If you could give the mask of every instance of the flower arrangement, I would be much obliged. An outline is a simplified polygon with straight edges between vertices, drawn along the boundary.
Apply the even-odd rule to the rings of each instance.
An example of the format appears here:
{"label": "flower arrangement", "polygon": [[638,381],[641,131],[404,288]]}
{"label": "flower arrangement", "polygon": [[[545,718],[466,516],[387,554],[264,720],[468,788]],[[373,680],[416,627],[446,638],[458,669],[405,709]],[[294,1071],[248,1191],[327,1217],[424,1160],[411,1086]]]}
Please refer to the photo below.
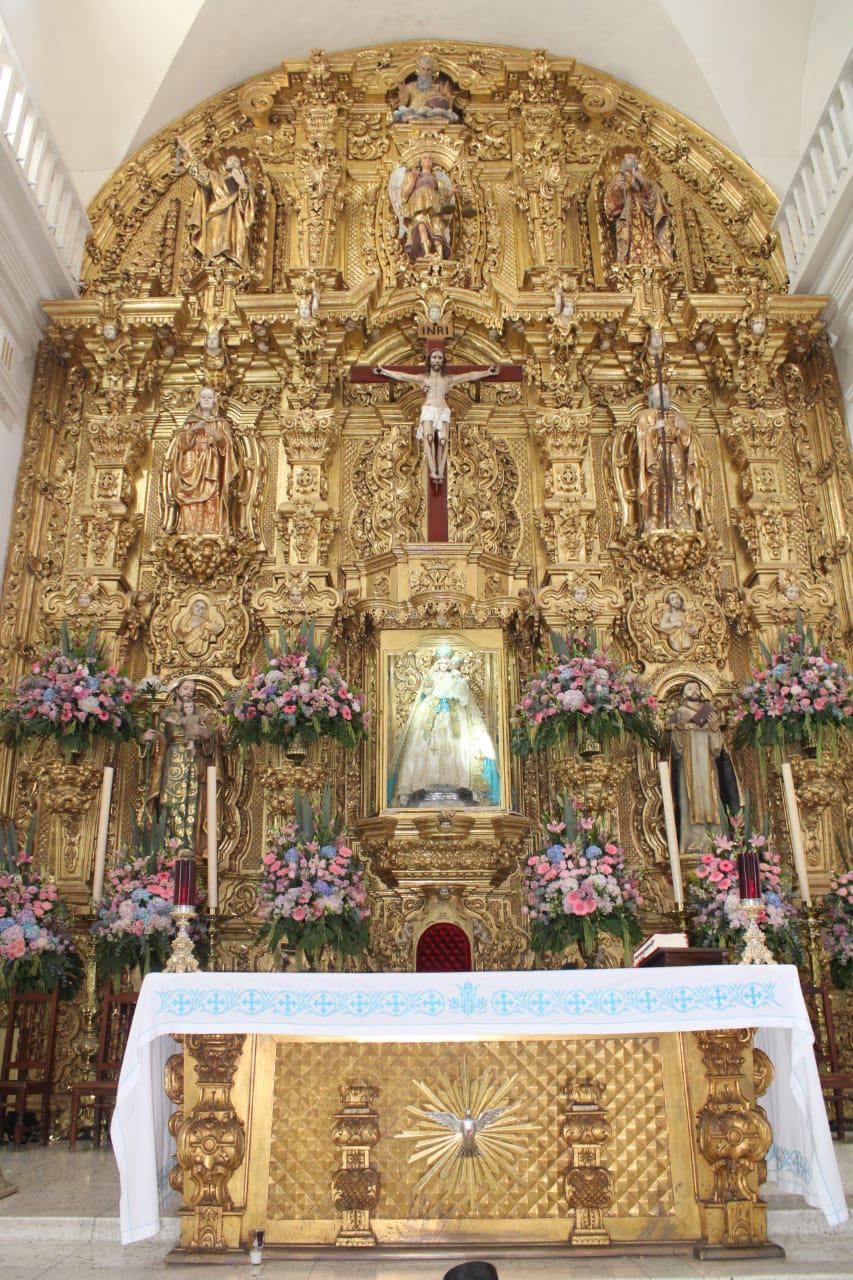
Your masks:
{"label": "flower arrangement", "polygon": [[36,821],[33,817],[24,850],[19,849],[14,822],[0,829],[0,993],[4,996],[13,988],[19,991],[53,991],[57,986],[62,997],[67,999],[75,993],[82,977],[82,964],[70,934],[68,913],[53,881],[42,876],[33,864],[32,849]]}
{"label": "flower arrangement", "polygon": [[368,909],[364,874],[359,862],[332,823],[330,789],[326,786],[320,809],[314,810],[306,797],[297,792],[295,803],[296,820],[271,836],[270,845],[264,856],[259,894],[259,913],[265,921],[259,936],[277,956],[283,942],[297,950],[297,961],[303,953],[312,963],[326,946],[341,955],[355,955],[364,950],[368,942]]}
{"label": "flower arrangement", "polygon": [[827,740],[835,752],[839,730],[853,731],[853,680],[843,664],[830,658],[826,649],[817,642],[810,628],[805,628],[798,610],[795,630],[779,635],[777,651],[773,653],[760,641],[764,665],[753,669],[751,679],[734,697],[732,720],[735,725],[734,746],[770,746],[778,753],[784,743],[799,743],[816,749],[819,757]]}
{"label": "flower arrangement", "polygon": [[95,736],[121,742],[134,738],[137,732],[135,717],[136,689],[132,681],[106,662],[97,646],[97,629],[93,627],[85,643],[71,642],[66,622],[62,622],[60,644],[43,652],[6,698],[0,712],[0,742],[16,748],[29,738],[56,738],[67,757],[91,747]]}
{"label": "flower arrangement", "polygon": [[853,988],[853,871],[846,871],[832,878],[830,891],[823,899],[822,908],[825,926],[823,934],[824,949],[829,959],[830,975],[835,986],[841,989]]}
{"label": "flower arrangement", "polygon": [[560,952],[576,942],[589,966],[596,949],[598,932],[605,932],[622,939],[626,963],[630,965],[633,948],[641,936],[638,914],[642,904],[638,880],[630,874],[621,846],[601,834],[595,818],[587,814],[577,816],[571,803],[565,801],[562,821],[553,821],[546,825],[549,842],[537,853],[528,858],[524,868],[522,912],[531,923],[531,949],[535,952]]}
{"label": "flower arrangement", "polygon": [[168,814],[164,813],[161,817],[140,827],[132,814],[132,850],[118,866],[107,873],[105,894],[97,906],[91,932],[94,938],[97,969],[102,977],[116,980],[123,971],[139,967],[143,974],[162,970],[168,958],[176,927],[173,913],[174,883],[173,864],[180,841],[165,839]]}
{"label": "flower arrangement", "polygon": [[301,625],[295,644],[289,648],[285,632],[279,630],[279,647],[274,651],[265,640],[266,665],[254,668],[247,681],[231,693],[226,700],[227,738],[230,743],[242,747],[266,742],[287,747],[299,739],[311,742],[328,735],[345,747],[354,747],[366,734],[368,718],[363,695],[350,689],[330,656],[330,642],[327,638],[321,646],[316,645],[313,623]]}
{"label": "flower arrangement", "polygon": [[594,631],[590,629],[585,637],[569,634],[565,638],[551,631],[551,643],[555,653],[555,660],[528,682],[515,709],[512,745],[517,754],[524,756],[584,732],[599,743],[629,735],[651,744],[657,741],[656,700],[643,686],[638,676],[630,668],[620,667],[614,659],[597,645]]}
{"label": "flower arrangement", "polygon": [[728,834],[713,835],[713,850],[702,854],[695,872],[688,881],[687,910],[691,940],[694,945],[719,948],[741,954],[749,919],[742,904],[738,880],[738,858],[748,849],[757,850],[759,857],[759,881],[763,908],[757,921],[764,933],[768,948],[776,958],[787,963],[802,964],[804,957],[797,929],[797,912],[788,895],[789,888],[782,873],[780,854],[769,845],[767,832],[753,833],[751,829],[748,797],[742,812],[727,816]]}

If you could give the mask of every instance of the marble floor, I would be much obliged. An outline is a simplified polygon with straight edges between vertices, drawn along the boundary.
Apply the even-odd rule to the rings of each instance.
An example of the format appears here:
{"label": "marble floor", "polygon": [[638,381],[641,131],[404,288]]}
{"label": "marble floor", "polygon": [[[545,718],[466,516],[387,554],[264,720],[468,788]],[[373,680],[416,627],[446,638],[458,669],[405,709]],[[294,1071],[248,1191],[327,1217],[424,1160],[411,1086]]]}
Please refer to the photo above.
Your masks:
{"label": "marble floor", "polygon": [[[119,1278],[168,1277],[173,1280],[211,1274],[214,1280],[439,1280],[453,1264],[471,1253],[452,1260],[388,1261],[346,1257],[314,1262],[221,1265],[206,1273],[197,1266],[167,1265],[163,1260],[177,1238],[177,1220],[167,1217],[162,1234],[153,1241],[124,1248],[118,1241],[118,1180],[110,1149],[90,1150],[84,1145],[72,1155],[63,1143],[45,1150],[33,1146],[18,1153],[0,1147],[0,1168],[19,1191],[0,1201],[0,1280],[78,1280],[82,1277]],[[697,1280],[700,1276],[710,1280],[853,1280],[853,1226],[827,1230],[821,1215],[794,1198],[769,1194],[771,1238],[783,1245],[787,1254],[785,1261],[699,1262],[691,1257],[619,1258],[552,1260],[496,1259],[499,1280]],[[836,1146],[845,1186],[853,1208],[853,1142]]]}

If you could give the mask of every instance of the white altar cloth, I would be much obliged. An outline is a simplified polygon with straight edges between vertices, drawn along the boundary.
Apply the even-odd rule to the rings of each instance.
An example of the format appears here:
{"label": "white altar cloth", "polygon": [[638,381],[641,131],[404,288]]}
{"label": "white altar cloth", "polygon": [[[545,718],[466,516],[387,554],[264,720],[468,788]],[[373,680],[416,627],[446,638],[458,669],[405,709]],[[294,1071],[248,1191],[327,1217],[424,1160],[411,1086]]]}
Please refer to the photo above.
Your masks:
{"label": "white altar cloth", "polygon": [[243,973],[151,974],[143,983],[121,1071],[111,1133],[121,1180],[121,1240],[127,1244],[156,1234],[160,1227],[160,1200],[175,1153],[166,1123],[172,1108],[162,1088],[164,1062],[176,1049],[172,1034],[239,1033],[387,1041],[483,1040],[509,1034],[550,1036],[650,1034],[744,1027],[757,1028],[756,1043],[768,1053],[775,1068],[774,1082],[762,1100],[775,1136],[768,1158],[768,1179],[823,1210],[829,1225],[844,1223],[848,1215],[812,1049],[813,1035],[795,967],[698,966],[683,968],[423,974],[247,974]]}

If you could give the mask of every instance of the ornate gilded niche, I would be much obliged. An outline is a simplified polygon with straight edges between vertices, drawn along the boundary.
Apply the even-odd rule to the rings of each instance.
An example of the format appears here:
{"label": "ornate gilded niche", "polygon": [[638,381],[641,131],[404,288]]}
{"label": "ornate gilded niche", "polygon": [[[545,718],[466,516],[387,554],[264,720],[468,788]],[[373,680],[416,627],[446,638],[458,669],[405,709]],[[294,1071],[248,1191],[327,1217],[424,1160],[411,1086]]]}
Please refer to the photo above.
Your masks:
{"label": "ornate gilded niche", "polygon": [[[340,644],[346,678],[365,688],[376,715],[374,737],[357,759],[331,752],[303,768],[258,756],[228,778],[222,882],[226,963],[252,964],[254,882],[267,830],[284,814],[294,784],[332,778],[338,807],[373,865],[375,930],[368,965],[408,967],[425,922],[456,918],[473,941],[475,965],[529,963],[519,904],[519,869],[534,827],[564,789],[588,786],[600,797],[641,872],[653,915],[670,906],[654,760],[634,753],[596,761],[509,758],[509,711],[547,627],[598,627],[666,697],[693,677],[722,711],[757,645],[802,609],[839,649],[851,643],[850,457],[831,356],[819,319],[823,299],[788,296],[771,192],[739,158],[663,103],[572,59],[537,51],[433,41],[327,54],[285,63],[202,104],[144,144],[95,198],[81,297],[46,304],[50,322],[37,363],[0,615],[0,648],[11,679],[63,617],[99,624],[109,650],[136,675],[197,676],[210,706],[248,669],[265,632],[311,617]],[[3,809],[23,815],[40,806],[40,849],[79,904],[86,901],[95,819],[97,768],[72,792],[57,785],[57,763],[4,757],[0,761]],[[471,700],[470,732],[480,743],[475,780],[421,805],[405,743],[413,706],[446,643],[452,680]],[[431,490],[417,433],[423,391],[373,375],[376,365],[417,370],[438,343],[452,365],[502,373],[450,386],[445,497]],[[649,394],[663,381],[686,477],[675,522],[642,474],[644,425],[658,421]],[[850,832],[853,808],[817,774],[804,777],[805,823],[816,884],[826,884],[836,837]],[[113,844],[120,845],[144,788],[137,754],[121,750],[112,818]],[[743,770],[785,840],[776,793],[745,759]],[[440,502],[447,534],[428,538]]]}

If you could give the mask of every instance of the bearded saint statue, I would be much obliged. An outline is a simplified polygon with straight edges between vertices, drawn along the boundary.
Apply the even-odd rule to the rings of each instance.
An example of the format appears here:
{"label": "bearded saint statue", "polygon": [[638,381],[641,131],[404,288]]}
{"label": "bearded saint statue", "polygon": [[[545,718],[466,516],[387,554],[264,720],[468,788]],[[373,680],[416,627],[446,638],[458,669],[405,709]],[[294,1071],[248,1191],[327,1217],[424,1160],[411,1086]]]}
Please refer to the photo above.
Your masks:
{"label": "bearded saint statue", "polygon": [[637,156],[629,154],[623,158],[619,172],[612,178],[604,194],[604,209],[606,217],[614,224],[616,240],[616,257],[618,265],[633,265],[638,263],[657,262],[667,266],[674,262],[671,227],[671,214],[666,198],[659,184],[642,172]]}
{"label": "bearded saint statue", "polygon": [[240,156],[236,153],[228,154],[218,167],[201,163],[184,140],[177,138],[177,160],[193,178],[197,185],[188,221],[191,244],[205,260],[211,261],[221,256],[229,259],[246,270],[250,264],[250,234],[256,212],[254,186],[251,176],[245,170]]}

